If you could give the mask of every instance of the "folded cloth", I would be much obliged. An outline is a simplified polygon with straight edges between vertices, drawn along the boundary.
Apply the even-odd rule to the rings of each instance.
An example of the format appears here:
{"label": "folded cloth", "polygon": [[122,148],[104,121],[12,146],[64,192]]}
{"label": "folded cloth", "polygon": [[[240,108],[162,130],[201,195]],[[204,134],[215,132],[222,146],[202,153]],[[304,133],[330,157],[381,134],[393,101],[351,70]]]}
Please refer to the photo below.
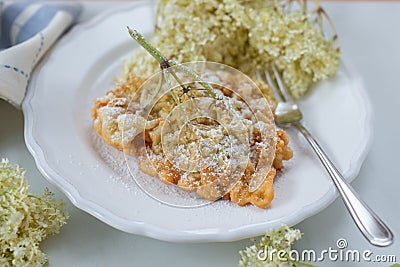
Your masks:
{"label": "folded cloth", "polygon": [[20,107],[32,72],[34,68],[43,56],[60,36],[74,23],[80,12],[81,8],[80,4],[74,3],[38,1],[28,1],[4,2],[0,1],[1,34],[0,39],[0,97],[10,102],[15,106]]}

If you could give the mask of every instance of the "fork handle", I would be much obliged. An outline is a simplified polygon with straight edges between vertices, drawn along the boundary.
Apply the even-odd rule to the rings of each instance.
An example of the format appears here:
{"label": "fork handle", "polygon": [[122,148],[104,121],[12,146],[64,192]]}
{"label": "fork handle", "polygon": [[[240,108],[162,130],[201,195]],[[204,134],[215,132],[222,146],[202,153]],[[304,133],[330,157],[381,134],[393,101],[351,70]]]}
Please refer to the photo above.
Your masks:
{"label": "fork handle", "polygon": [[391,231],[388,227],[359,196],[347,181],[343,177],[323,150],[307,129],[300,123],[293,124],[303,135],[305,137],[316,153],[332,179],[342,198],[346,207],[350,213],[352,218],[364,236],[371,244],[382,247],[390,245],[393,241],[393,235]]}

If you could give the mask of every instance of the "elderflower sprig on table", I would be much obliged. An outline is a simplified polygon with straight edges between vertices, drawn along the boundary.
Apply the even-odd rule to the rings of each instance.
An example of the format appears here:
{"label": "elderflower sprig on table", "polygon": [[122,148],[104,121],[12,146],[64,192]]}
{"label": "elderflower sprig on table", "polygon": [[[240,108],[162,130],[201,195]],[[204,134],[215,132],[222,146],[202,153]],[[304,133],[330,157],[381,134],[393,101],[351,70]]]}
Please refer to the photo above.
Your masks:
{"label": "elderflower sprig on table", "polygon": [[1,255],[0,260],[0,266],[42,266],[48,262],[49,257],[41,251],[39,246],[41,241],[45,240],[48,236],[58,233],[60,228],[66,223],[68,216],[63,210],[64,202],[55,200],[53,194],[46,188],[44,195],[40,196],[28,193],[28,185],[25,179],[25,170],[16,165],[11,165],[7,159],[2,159],[0,166],[0,251]]}
{"label": "elderflower sprig on table", "polygon": [[[297,229],[292,229],[285,225],[283,225],[279,228],[267,231],[265,235],[258,241],[255,239],[253,240],[254,244],[239,252],[241,259],[239,263],[239,267],[293,267],[302,266],[317,267],[317,266],[307,262],[298,261],[291,258],[291,252],[294,242],[301,239],[302,233]],[[282,252],[283,256],[281,254],[278,258],[276,255],[278,252]],[[269,253],[275,251],[276,253],[269,255]],[[276,256],[271,257],[272,255]]]}

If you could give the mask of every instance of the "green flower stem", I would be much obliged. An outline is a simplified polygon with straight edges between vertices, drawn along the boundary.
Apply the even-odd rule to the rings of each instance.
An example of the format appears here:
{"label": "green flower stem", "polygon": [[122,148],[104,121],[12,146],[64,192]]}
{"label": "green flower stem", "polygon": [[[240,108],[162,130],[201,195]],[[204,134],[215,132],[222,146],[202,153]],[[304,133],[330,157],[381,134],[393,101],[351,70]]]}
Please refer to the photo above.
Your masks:
{"label": "green flower stem", "polygon": [[56,207],[54,207],[53,203],[51,203],[45,200],[45,199],[38,196],[31,194],[26,195],[29,197],[27,198],[31,198],[41,201],[46,204],[50,207],[54,209],[56,209]]}
{"label": "green flower stem", "polygon": [[[164,74],[164,70],[168,68],[173,65],[159,50],[154,47],[135,29],[132,30],[128,25],[127,27],[128,31],[131,37],[140,45],[152,56],[157,60]],[[171,90],[171,94],[174,100],[177,105],[181,103],[180,102],[179,98],[173,90]],[[178,82],[182,87],[182,84],[178,77],[177,77],[175,73],[171,72],[170,72]]]}
{"label": "green flower stem", "polygon": [[[212,87],[207,83],[201,80],[199,76],[195,72],[188,68],[180,65],[176,62],[172,60],[170,60],[166,57],[157,49],[150,44],[137,30],[127,27],[129,33],[132,38],[137,42],[152,56],[157,60],[160,65],[161,69],[164,70],[172,66],[178,66],[178,68],[182,70],[193,78],[201,84],[210,94],[213,98],[217,97]],[[184,90],[186,89],[181,81],[174,71],[170,71],[171,75],[174,77]],[[177,98],[176,94],[174,93],[176,97]]]}
{"label": "green flower stem", "polygon": [[133,29],[133,30],[128,26],[127,28],[130,35],[133,39],[137,42],[151,55],[158,61],[160,65],[163,64],[165,64],[165,62],[169,63],[169,60],[165,57],[163,56],[161,52],[150,44],[137,30]]}
{"label": "green flower stem", "polygon": [[187,74],[191,76],[194,79],[200,83],[208,92],[213,98],[216,98],[216,93],[215,93],[213,88],[207,83],[201,80],[201,78],[194,72],[189,68],[185,66],[181,65],[178,65],[178,69],[179,68]]}
{"label": "green flower stem", "polygon": [[[180,99],[177,95],[173,89],[170,90],[171,94],[171,95],[175,103],[178,105],[181,103],[180,100]],[[165,80],[170,88],[172,88],[172,84],[170,80],[169,81],[169,76],[167,75],[165,75],[165,70],[162,70],[163,72],[161,76],[162,78],[163,76]]]}

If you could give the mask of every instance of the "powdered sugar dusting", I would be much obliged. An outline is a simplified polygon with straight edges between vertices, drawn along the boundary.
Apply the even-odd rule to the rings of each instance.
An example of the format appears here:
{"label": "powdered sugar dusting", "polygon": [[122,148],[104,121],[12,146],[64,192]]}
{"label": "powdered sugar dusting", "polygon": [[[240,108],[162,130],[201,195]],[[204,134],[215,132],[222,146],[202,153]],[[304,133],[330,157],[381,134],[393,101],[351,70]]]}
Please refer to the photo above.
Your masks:
{"label": "powdered sugar dusting", "polygon": [[123,184],[127,190],[132,191],[136,191],[138,190],[137,186],[133,180],[130,175],[122,152],[105,143],[101,136],[94,131],[92,131],[91,136],[95,150],[96,150],[103,161],[104,164],[112,170],[113,174],[109,176],[110,180]]}
{"label": "powdered sugar dusting", "polygon": [[139,158],[132,156],[127,156],[126,161],[124,154],[120,151],[112,147],[105,143],[101,136],[93,131],[92,136],[93,144],[95,149],[107,167],[112,170],[113,174],[108,177],[110,181],[122,184],[130,192],[136,194],[140,191],[146,192],[147,194],[163,203],[174,206],[185,207],[192,207],[205,205],[211,202],[201,198],[194,193],[190,193],[183,190],[176,186],[163,183],[160,179],[153,177],[142,172],[139,168]]}

